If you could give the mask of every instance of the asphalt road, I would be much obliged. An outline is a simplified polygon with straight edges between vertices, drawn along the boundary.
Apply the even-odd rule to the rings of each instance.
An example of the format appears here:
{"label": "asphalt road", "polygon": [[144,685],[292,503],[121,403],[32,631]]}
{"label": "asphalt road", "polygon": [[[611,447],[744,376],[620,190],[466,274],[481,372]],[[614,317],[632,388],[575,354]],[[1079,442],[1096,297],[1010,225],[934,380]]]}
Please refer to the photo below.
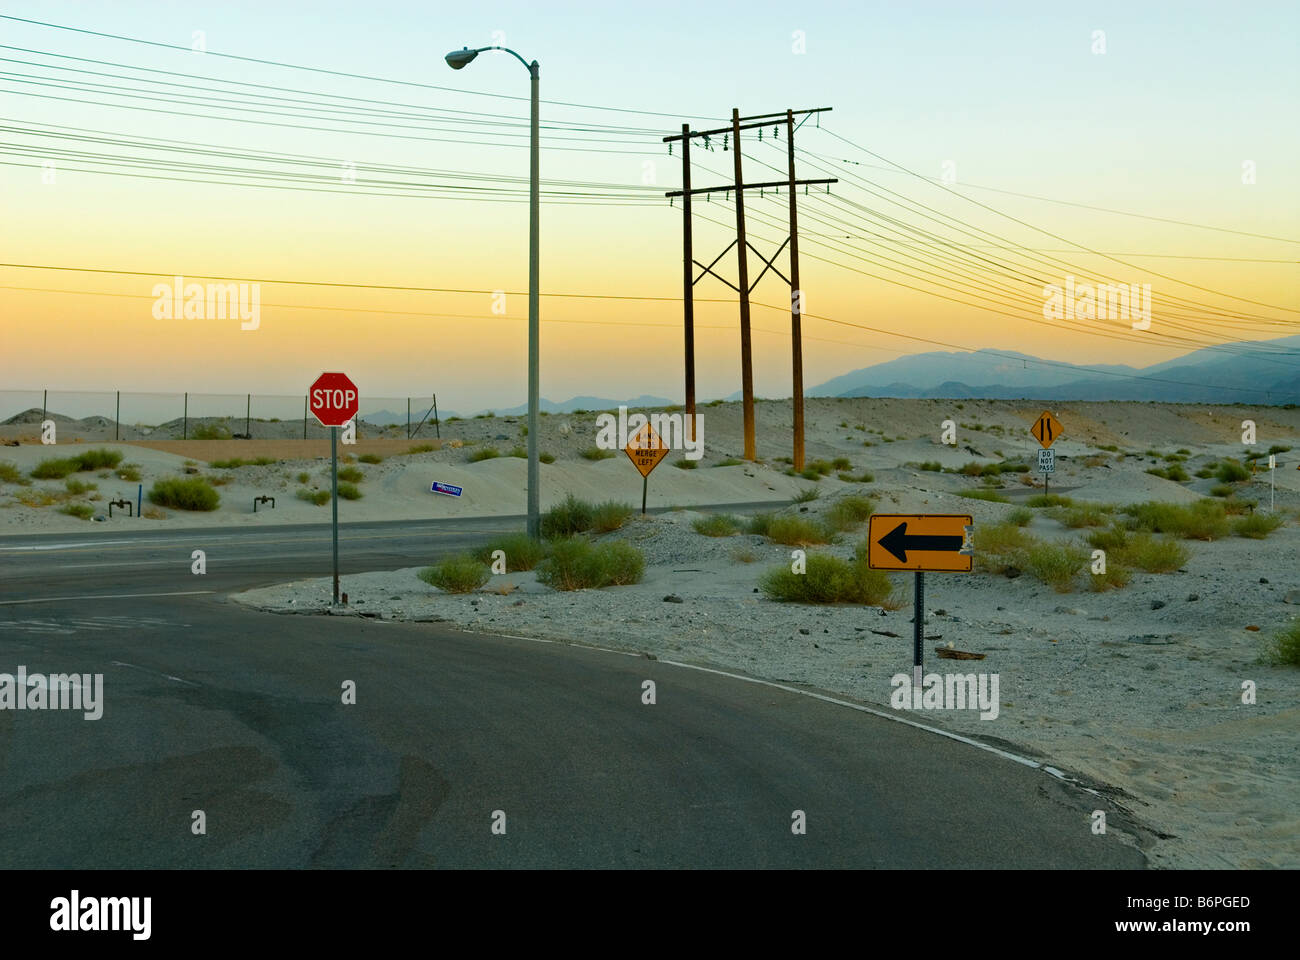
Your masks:
{"label": "asphalt road", "polygon": [[[104,713],[93,722],[71,712],[0,710],[0,866],[14,867],[1139,867],[1144,859],[1114,835],[1093,836],[1088,813],[1105,802],[1033,769],[930,733],[799,694],[645,659],[578,647],[462,633],[436,624],[393,624],[355,618],[276,616],[248,611],[225,598],[230,591],[329,572],[329,527],[324,525],[0,538],[0,671],[103,673]],[[521,526],[517,517],[347,525],[340,534],[343,572],[415,565]],[[207,551],[208,574],[190,573],[192,549]],[[656,704],[641,702],[645,680],[656,683]],[[206,815],[206,835],[191,832],[195,810]],[[794,811],[804,811],[806,834],[792,833]],[[342,703],[346,683],[355,683],[355,704]]]}

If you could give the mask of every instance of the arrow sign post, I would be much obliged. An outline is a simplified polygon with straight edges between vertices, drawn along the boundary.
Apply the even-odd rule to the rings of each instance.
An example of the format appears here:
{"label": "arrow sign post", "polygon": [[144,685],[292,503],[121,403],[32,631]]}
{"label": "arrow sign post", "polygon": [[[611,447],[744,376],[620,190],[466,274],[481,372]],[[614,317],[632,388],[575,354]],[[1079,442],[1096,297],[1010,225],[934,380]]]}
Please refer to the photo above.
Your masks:
{"label": "arrow sign post", "polygon": [[919,688],[922,683],[924,603],[924,572],[971,572],[973,557],[971,542],[973,519],[971,515],[873,515],[869,522],[868,547],[868,566],[873,569],[896,570],[911,570],[915,572],[914,602],[914,686]]}

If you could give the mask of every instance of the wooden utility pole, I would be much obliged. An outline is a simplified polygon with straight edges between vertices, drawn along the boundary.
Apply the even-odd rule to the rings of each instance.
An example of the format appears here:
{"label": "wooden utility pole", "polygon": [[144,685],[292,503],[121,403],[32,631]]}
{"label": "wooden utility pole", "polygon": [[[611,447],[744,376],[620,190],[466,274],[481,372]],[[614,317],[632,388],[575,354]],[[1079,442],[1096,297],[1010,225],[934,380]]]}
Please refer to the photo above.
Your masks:
{"label": "wooden utility pole", "polygon": [[[794,460],[797,471],[804,467],[804,424],[801,329],[802,295],[799,285],[795,189],[800,185],[837,183],[835,178],[799,180],[795,178],[793,140],[795,116],[806,116],[830,110],[826,107],[740,118],[738,108],[733,108],[731,126],[708,131],[691,131],[688,124],[683,124],[681,134],[664,137],[665,142],[681,141],[683,148],[683,190],[666,192],[669,198],[680,196],[684,199],[684,250],[683,261],[686,403],[688,419],[694,427],[695,399],[693,286],[709,274],[738,293],[740,312],[742,397],[744,429],[744,460],[757,459],[753,388],[752,351],[749,295],[769,269],[781,276],[773,262],[789,244],[791,260],[789,283],[791,292],[794,433]],[[691,226],[690,199],[693,195],[736,191],[737,238],[707,266],[694,259]],[[765,257],[746,239],[744,190],[759,188],[779,188],[785,186],[790,190],[790,234],[771,258]],[[740,131],[764,127],[783,117],[786,121],[788,145],[788,178],[784,181],[745,183],[743,178]],[[689,142],[693,137],[703,137],[705,146],[711,149],[708,138],[721,134],[730,136],[735,181],[729,185],[692,189],[690,178]],[[735,246],[737,250],[737,284],[733,284],[712,269]],[[748,254],[752,250],[766,265],[752,284],[748,274]],[[692,275],[694,265],[704,270],[697,278]]]}
{"label": "wooden utility pole", "polygon": [[693,295],[693,257],[691,203],[690,136],[689,123],[682,126],[683,237],[683,281],[684,329],[686,436],[693,440],[696,412]]}

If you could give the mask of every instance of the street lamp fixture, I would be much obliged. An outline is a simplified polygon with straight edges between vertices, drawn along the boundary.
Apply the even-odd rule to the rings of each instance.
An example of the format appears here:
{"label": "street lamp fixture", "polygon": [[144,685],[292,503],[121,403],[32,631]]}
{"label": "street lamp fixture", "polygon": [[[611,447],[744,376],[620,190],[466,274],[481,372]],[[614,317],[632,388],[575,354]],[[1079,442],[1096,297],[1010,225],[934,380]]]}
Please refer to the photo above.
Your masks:
{"label": "street lamp fixture", "polygon": [[448,53],[445,59],[451,69],[462,69],[484,51],[499,50],[513,55],[528,69],[531,78],[530,203],[529,341],[527,508],[527,531],[530,537],[540,538],[540,471],[538,445],[539,425],[539,111],[539,65],[537,61],[528,61],[514,51],[500,46],[489,46],[474,49],[466,48]]}

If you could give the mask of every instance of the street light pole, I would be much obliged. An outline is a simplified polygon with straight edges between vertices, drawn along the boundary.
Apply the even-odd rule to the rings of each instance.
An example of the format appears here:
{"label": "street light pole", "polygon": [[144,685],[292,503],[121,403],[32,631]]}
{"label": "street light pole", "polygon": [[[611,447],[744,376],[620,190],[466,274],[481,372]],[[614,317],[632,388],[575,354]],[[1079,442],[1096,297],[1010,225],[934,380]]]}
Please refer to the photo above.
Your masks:
{"label": "street light pole", "polygon": [[539,362],[540,174],[539,115],[539,63],[527,61],[515,51],[498,45],[472,49],[466,48],[446,54],[445,60],[452,69],[461,69],[474,60],[478,53],[489,50],[500,50],[514,56],[529,70],[531,82],[530,153],[529,308],[528,400],[527,531],[530,537],[540,538],[540,465],[538,448],[540,388]]}

